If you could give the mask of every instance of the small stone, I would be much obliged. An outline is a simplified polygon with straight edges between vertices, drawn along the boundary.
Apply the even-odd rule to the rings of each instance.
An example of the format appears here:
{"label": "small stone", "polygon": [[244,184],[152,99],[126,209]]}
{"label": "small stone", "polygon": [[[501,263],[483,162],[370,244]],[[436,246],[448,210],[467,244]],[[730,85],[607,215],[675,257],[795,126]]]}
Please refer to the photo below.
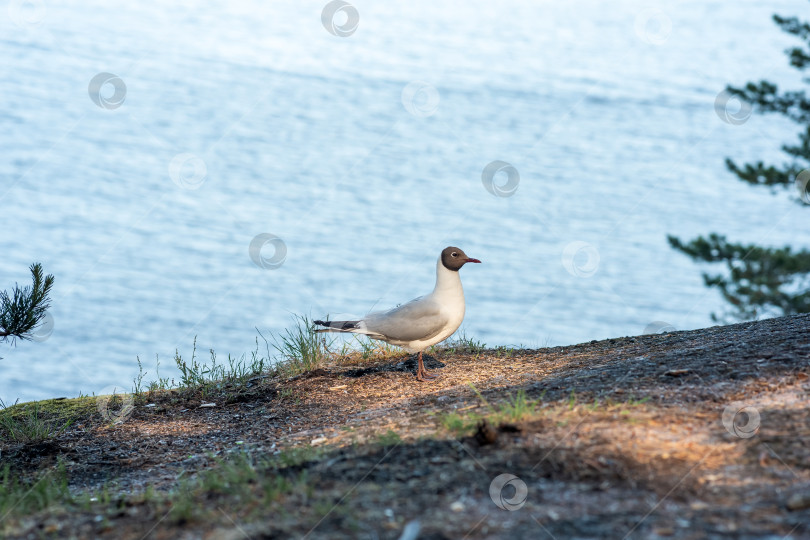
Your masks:
{"label": "small stone", "polygon": [[421,529],[421,526],[419,520],[412,520],[406,524],[398,540],[417,540]]}
{"label": "small stone", "polygon": [[727,521],[727,522],[719,524],[718,528],[722,531],[732,533],[737,531],[738,527],[736,523],[732,521]]}
{"label": "small stone", "polygon": [[320,437],[313,439],[311,442],[311,446],[316,446],[325,443],[328,439],[325,437]]}
{"label": "small stone", "polygon": [[465,505],[460,501],[455,501],[450,505],[450,509],[454,512],[461,512],[465,509]]}
{"label": "small stone", "polygon": [[800,510],[810,508],[810,492],[804,492],[802,493],[796,493],[791,496],[787,501],[786,505],[788,509],[792,511],[796,510]]}

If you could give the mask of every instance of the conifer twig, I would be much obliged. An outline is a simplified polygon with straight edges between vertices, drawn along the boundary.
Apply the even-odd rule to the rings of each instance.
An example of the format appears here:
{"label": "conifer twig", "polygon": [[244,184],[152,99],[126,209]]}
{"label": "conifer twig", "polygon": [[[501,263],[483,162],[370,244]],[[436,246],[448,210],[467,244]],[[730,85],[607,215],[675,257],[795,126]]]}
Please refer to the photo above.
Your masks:
{"label": "conifer twig", "polygon": [[54,275],[43,276],[42,265],[34,262],[30,268],[33,282],[32,286],[20,288],[16,283],[10,295],[7,291],[0,291],[0,342],[11,340],[12,346],[17,338],[28,341],[32,338],[31,333],[40,323],[50,305],[49,293],[54,283]]}

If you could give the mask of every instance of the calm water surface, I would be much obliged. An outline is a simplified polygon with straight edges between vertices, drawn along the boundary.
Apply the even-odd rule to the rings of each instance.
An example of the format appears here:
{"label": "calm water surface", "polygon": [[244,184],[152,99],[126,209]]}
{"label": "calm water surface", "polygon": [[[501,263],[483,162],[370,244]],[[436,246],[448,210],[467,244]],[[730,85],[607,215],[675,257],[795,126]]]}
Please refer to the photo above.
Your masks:
{"label": "calm water surface", "polygon": [[[798,84],[781,51],[793,43],[770,22],[771,13],[803,14],[805,1],[681,1],[650,8],[649,2],[581,0],[572,2],[468,2],[452,8],[436,2],[356,3],[360,26],[348,38],[331,35],[320,22],[324,2],[246,2],[224,5],[82,2],[12,3],[0,15],[0,231],[0,288],[28,281],[27,266],[37,260],[56,278],[52,310],[54,331],[46,341],[0,347],[0,396],[7,402],[131,387],[139,355],[152,379],[155,354],[170,377],[175,349],[188,356],[195,335],[199,350],[240,355],[253,347],[257,328],[275,333],[289,325],[291,314],[354,316],[396,304],[431,290],[438,251],[452,243],[485,262],[462,271],[468,303],[464,332],[490,345],[544,346],[641,333],[654,320],[685,329],[711,325],[709,313],[725,309],[717,294],[703,287],[698,267],[666,245],[666,233],[691,236],[716,230],[740,241],[807,246],[806,213],[788,195],[746,187],[726,172],[722,159],[784,161],[778,146],[794,139],[797,128],[774,117],[753,116],[740,126],[720,121],[713,104],[725,85],[764,77],[787,85]],[[482,169],[495,159],[510,163],[519,174],[518,190],[510,197],[495,197],[482,186]],[[278,269],[260,269],[248,256],[251,240],[266,232],[284,240],[287,258]],[[125,83],[124,101],[117,109],[98,106],[87,93],[91,78],[106,71]],[[114,84],[106,84],[96,101],[115,105]],[[272,244],[260,253],[272,258]]]}

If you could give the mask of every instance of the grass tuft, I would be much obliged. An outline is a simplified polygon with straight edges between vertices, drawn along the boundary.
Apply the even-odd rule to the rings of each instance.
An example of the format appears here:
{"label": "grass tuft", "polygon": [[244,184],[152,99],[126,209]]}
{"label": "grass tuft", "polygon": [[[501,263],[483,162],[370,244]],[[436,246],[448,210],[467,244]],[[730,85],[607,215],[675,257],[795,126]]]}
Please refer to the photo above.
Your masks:
{"label": "grass tuft", "polygon": [[386,433],[379,434],[377,438],[377,443],[381,446],[385,447],[397,445],[401,443],[402,439],[399,434],[389,428]]}
{"label": "grass tuft", "polygon": [[272,345],[281,356],[275,367],[277,372],[284,376],[293,376],[317,369],[325,364],[332,356],[329,347],[335,339],[328,341],[322,335],[315,332],[315,324],[306,316],[294,315],[294,327],[285,329],[283,333],[272,338]]}
{"label": "grass tuft", "polygon": [[402,350],[385,342],[377,340],[373,340],[365,336],[352,334],[354,344],[346,343],[345,342],[339,356],[344,363],[354,363],[367,362],[378,359],[387,359],[404,355]]}
{"label": "grass tuft", "polygon": [[66,431],[74,422],[75,418],[49,414],[48,410],[43,408],[40,402],[21,404],[16,404],[7,407],[0,398],[0,429],[10,441],[24,443],[36,443],[57,437]]}
{"label": "grass tuft", "polygon": [[[218,363],[216,352],[209,348],[209,362],[202,362],[197,359],[196,350],[196,336],[195,336],[190,360],[185,361],[177,349],[175,355],[175,364],[180,373],[180,382],[176,385],[175,380],[160,376],[160,360],[156,355],[156,379],[145,386],[150,398],[155,392],[172,388],[182,388],[192,390],[200,390],[204,397],[231,385],[239,385],[251,378],[264,372],[270,365],[269,357],[260,356],[258,338],[256,338],[256,344],[249,359],[245,353],[240,357],[234,357],[229,354],[226,362]],[[139,373],[133,380],[133,393],[136,399],[140,400],[144,398],[144,387],[143,380],[148,373],[144,371],[142,361],[137,357]]]}
{"label": "grass tuft", "polygon": [[467,336],[466,331],[462,329],[457,332],[454,339],[439,349],[450,354],[458,353],[465,354],[469,354],[476,358],[482,354],[486,348],[486,344],[471,337]]}
{"label": "grass tuft", "polygon": [[456,412],[451,412],[441,417],[441,421],[444,428],[453,433],[457,436],[461,436],[467,434],[473,430],[483,417],[483,416],[477,413],[470,413],[463,415]]}
{"label": "grass tuft", "polygon": [[73,498],[68,487],[68,476],[63,465],[59,465],[53,472],[42,475],[37,481],[31,483],[19,479],[16,474],[12,473],[10,465],[6,464],[0,471],[0,517],[13,517],[29,515],[47,508],[55,504],[69,504],[73,502]]}
{"label": "grass tuft", "polygon": [[516,422],[521,420],[525,417],[533,415],[542,397],[537,400],[528,400],[524,389],[520,389],[515,396],[507,396],[507,403],[501,404],[500,409],[500,417],[505,420]]}
{"label": "grass tuft", "polygon": [[247,510],[247,514],[263,515],[266,509],[282,499],[285,495],[298,491],[311,496],[312,486],[307,485],[307,474],[304,470],[291,478],[289,473],[276,467],[279,462],[271,458],[256,457],[246,452],[240,452],[231,455],[224,459],[217,459],[215,466],[200,473],[193,479],[185,478],[169,496],[171,504],[171,518],[175,523],[182,524],[204,518],[208,501],[218,499]]}
{"label": "grass tuft", "polygon": [[485,418],[490,422],[497,425],[507,422],[518,422],[537,413],[538,406],[542,400],[542,396],[536,400],[529,400],[526,395],[525,390],[521,389],[514,396],[508,395],[505,403],[500,403],[497,407],[491,404],[477,389],[474,385],[470,384],[471,388],[488,410],[487,414],[472,412],[464,415],[454,412],[448,413],[441,418],[442,425],[448,430],[458,435],[467,434],[474,429],[481,420]]}

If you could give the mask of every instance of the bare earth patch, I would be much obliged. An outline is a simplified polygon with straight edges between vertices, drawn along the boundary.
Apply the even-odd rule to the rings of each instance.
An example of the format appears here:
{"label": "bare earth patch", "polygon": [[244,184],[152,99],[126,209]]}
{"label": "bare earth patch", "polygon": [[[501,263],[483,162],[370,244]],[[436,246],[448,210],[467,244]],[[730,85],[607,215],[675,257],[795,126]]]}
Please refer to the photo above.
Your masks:
{"label": "bare earth patch", "polygon": [[[289,380],[258,376],[247,385],[203,396],[199,392],[175,391],[137,396],[132,414],[121,424],[109,425],[98,412],[85,415],[55,439],[37,444],[0,443],[1,458],[17,476],[37,479],[63,464],[72,493],[105,493],[84,505],[55,506],[31,515],[8,513],[0,524],[0,536],[11,538],[400,538],[408,523],[420,538],[585,538],[810,537],[810,316],[805,315],[692,331],[614,339],[539,350],[487,350],[477,355],[438,353],[426,366],[443,377],[430,385],[416,382],[407,356],[353,366],[343,362]],[[175,495],[191,479],[225,466],[235,456],[248,456],[255,475],[238,482],[209,482],[180,503]],[[512,420],[501,408],[521,394],[531,402],[530,410]],[[491,495],[492,481],[503,473],[517,478]]]}

